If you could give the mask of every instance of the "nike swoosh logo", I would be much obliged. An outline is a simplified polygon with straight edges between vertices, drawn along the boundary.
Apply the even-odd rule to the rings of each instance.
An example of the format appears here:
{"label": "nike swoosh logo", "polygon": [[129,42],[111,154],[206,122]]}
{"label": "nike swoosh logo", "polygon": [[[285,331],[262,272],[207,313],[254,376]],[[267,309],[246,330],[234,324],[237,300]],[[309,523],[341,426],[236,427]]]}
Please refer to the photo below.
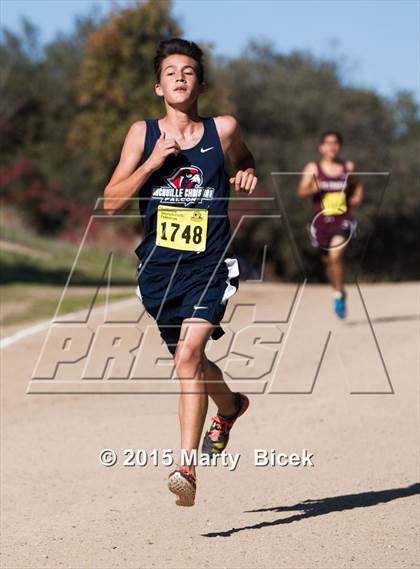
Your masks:
{"label": "nike swoosh logo", "polygon": [[209,307],[205,306],[195,306],[194,304],[194,309],[197,310],[202,309],[206,309]]}
{"label": "nike swoosh logo", "polygon": [[202,148],[200,149],[202,154],[203,153],[204,153],[209,151],[213,149],[215,147],[210,147],[208,148],[204,148],[206,149]]}

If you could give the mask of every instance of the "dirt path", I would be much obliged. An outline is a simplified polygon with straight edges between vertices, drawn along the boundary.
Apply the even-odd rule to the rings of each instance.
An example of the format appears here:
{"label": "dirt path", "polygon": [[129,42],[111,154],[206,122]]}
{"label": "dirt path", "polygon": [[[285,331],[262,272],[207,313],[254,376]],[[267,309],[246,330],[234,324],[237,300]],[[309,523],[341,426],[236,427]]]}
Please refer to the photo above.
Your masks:
{"label": "dirt path", "polygon": [[[320,285],[297,291],[292,285],[244,284],[227,310],[232,331],[247,328],[238,344],[231,345],[235,362],[222,357],[224,348],[229,347],[230,333],[209,349],[232,378],[232,388],[249,386],[251,408],[236,424],[228,450],[242,455],[234,472],[223,466],[199,469],[196,507],[189,509],[177,509],[165,483],[169,469],[163,466],[123,466],[123,449],[176,449],[178,444],[177,394],[168,392],[166,383],[158,383],[154,394],[128,393],[100,393],[105,382],[112,392],[113,379],[93,380],[96,394],[34,394],[46,382],[32,382],[32,394],[25,394],[46,335],[46,331],[16,343],[2,351],[2,567],[9,569],[67,568],[176,569],[183,567],[283,569],[399,568],[418,567],[419,445],[419,287],[414,284],[362,286],[362,293],[375,334],[374,338],[356,287],[350,289],[348,323],[337,322],[331,313],[329,289]],[[254,448],[300,453],[306,448],[313,456],[314,467],[255,467]],[[53,393],[59,382],[73,382],[73,388],[92,390],[92,380],[79,380],[85,361],[65,367],[51,384]],[[102,448],[116,449],[121,460],[108,469],[97,460]],[[117,314],[119,320],[130,322],[139,308],[134,298],[132,306],[125,305]],[[143,364],[158,345],[144,351]],[[137,328],[144,331],[148,321],[142,319]],[[95,354],[98,360],[106,356],[99,347]],[[296,291],[298,301],[287,318]],[[46,360],[54,358],[47,347]],[[88,325],[94,330],[100,319]],[[244,353],[244,345],[255,351]]]}

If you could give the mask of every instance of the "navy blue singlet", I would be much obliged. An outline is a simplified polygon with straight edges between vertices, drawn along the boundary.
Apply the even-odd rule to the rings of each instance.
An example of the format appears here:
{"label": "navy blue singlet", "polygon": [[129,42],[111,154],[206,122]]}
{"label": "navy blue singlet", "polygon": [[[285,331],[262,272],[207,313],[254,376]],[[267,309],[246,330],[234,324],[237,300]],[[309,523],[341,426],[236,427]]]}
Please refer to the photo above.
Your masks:
{"label": "navy blue singlet", "polygon": [[[204,133],[201,140],[192,148],[183,150],[178,156],[169,155],[159,170],[155,171],[138,193],[140,212],[143,219],[144,239],[135,251],[143,265],[147,263],[148,269],[162,267],[163,271],[179,261],[181,267],[200,260],[204,264],[210,266],[217,264],[226,251],[230,241],[230,227],[228,215],[228,203],[230,187],[228,175],[225,170],[224,155],[213,117],[200,117],[204,126]],[[207,235],[204,251],[181,250],[156,244],[157,230],[157,215],[159,206],[203,210],[208,210]],[[147,160],[161,134],[157,119],[146,119],[147,128],[143,155],[140,164]],[[175,237],[184,244],[200,236],[189,234],[190,229],[184,225]],[[165,227],[161,221],[160,233],[168,241],[177,229],[176,225]]]}
{"label": "navy blue singlet", "polygon": [[[156,320],[160,333],[170,352],[174,354],[179,340],[182,323],[185,318],[198,318],[207,320],[214,325],[211,337],[218,340],[224,333],[221,324],[228,300],[239,290],[239,261],[227,251],[231,237],[228,214],[229,178],[225,170],[223,151],[213,117],[201,118],[204,126],[204,133],[199,143],[177,155],[169,155],[160,169],[153,174],[139,191],[140,212],[143,218],[144,238],[135,251],[140,261],[137,270],[137,295],[149,314]],[[141,163],[148,159],[161,133],[156,119],[146,119],[147,127],[144,152]]]}

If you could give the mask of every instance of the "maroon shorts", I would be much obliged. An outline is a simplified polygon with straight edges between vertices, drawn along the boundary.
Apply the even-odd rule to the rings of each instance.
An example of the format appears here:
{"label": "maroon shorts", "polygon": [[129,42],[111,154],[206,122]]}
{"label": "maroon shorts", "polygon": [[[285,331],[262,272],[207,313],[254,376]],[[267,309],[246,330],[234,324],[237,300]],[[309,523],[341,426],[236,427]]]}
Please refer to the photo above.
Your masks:
{"label": "maroon shorts", "polygon": [[329,249],[331,240],[336,235],[341,235],[347,240],[351,239],[355,232],[356,226],[356,222],[347,216],[343,215],[335,216],[326,216],[321,213],[315,215],[309,229],[312,244],[312,246],[324,249]]}

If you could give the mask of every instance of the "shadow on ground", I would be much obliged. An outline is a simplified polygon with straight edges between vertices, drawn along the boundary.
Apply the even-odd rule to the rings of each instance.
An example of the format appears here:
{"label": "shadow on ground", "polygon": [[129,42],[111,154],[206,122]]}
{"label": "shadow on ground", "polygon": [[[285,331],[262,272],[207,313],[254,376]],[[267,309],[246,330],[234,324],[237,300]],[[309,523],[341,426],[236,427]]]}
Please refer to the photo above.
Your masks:
{"label": "shadow on ground", "polygon": [[246,530],[255,530],[278,525],[287,524],[314,517],[329,514],[329,513],[373,506],[382,503],[386,503],[393,500],[420,494],[420,483],[416,483],[406,487],[387,490],[366,492],[357,494],[351,494],[342,496],[328,497],[317,500],[307,500],[292,506],[276,506],[251,510],[244,513],[269,512],[281,512],[302,511],[288,517],[284,517],[271,521],[265,521],[254,524],[222,531],[203,534],[201,535],[205,537],[229,537],[233,534]]}
{"label": "shadow on ground", "polygon": [[420,321],[420,315],[402,315],[400,316],[392,316],[372,318],[369,321],[367,318],[359,320],[350,320],[344,323],[348,326],[366,325],[370,323],[389,323],[405,321]]}

